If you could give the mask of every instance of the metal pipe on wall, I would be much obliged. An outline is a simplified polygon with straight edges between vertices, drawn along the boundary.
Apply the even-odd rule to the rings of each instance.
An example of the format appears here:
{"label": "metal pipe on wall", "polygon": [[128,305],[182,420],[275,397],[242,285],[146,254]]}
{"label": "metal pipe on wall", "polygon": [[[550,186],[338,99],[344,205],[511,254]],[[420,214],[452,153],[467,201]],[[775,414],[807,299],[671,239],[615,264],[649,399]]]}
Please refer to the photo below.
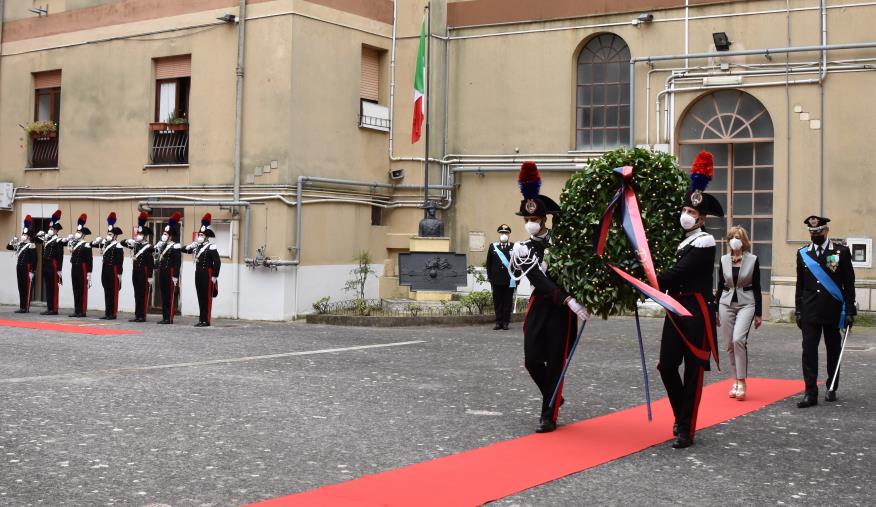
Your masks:
{"label": "metal pipe on wall", "polygon": [[234,139],[233,162],[234,173],[233,190],[233,196],[235,201],[239,200],[240,194],[241,154],[242,124],[242,113],[244,74],[245,50],[246,0],[240,0],[238,31],[236,74],[235,122],[234,127]]}

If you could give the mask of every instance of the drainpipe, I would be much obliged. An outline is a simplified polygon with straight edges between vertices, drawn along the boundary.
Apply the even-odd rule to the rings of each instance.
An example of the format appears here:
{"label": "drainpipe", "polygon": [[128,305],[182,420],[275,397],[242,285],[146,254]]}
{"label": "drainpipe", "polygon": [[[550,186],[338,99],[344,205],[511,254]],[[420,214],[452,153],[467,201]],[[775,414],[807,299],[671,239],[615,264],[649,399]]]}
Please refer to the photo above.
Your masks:
{"label": "drainpipe", "polygon": [[238,31],[237,63],[236,68],[236,92],[234,146],[233,162],[234,168],[234,178],[233,197],[235,201],[239,201],[240,193],[241,155],[242,119],[245,49],[246,0],[240,0]]}
{"label": "drainpipe", "polygon": [[[826,77],[827,63],[827,51],[822,49],[821,68],[821,72],[819,80],[820,98],[820,119],[821,123],[819,131],[819,144],[820,148],[819,173],[820,182],[819,187],[819,215],[824,216],[824,179],[825,157],[825,144],[824,140],[825,120],[825,94],[824,81]],[[823,48],[827,46],[827,13],[825,0],[820,0],[820,6],[821,14],[820,18],[821,30],[821,44]]]}

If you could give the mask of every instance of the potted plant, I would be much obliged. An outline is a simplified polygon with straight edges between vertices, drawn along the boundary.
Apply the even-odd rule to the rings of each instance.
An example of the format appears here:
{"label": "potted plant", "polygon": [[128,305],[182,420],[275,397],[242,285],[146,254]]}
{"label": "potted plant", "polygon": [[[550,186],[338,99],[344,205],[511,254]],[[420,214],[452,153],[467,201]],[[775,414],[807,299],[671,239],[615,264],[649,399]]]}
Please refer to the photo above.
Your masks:
{"label": "potted plant", "polygon": [[50,121],[33,121],[25,127],[25,131],[34,139],[49,139],[57,136],[57,123]]}

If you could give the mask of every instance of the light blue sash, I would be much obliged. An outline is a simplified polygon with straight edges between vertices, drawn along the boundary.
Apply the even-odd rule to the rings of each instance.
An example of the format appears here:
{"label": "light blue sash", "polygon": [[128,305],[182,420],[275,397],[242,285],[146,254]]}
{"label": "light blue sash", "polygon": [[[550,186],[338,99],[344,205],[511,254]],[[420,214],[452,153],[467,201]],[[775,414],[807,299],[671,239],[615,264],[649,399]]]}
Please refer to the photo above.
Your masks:
{"label": "light blue sash", "polygon": [[508,271],[510,276],[510,281],[509,288],[516,288],[516,282],[510,268],[510,262],[503,252],[498,247],[499,243],[494,241],[493,246],[495,251],[498,257],[502,263]]}
{"label": "light blue sash", "polygon": [[808,255],[809,246],[799,249],[799,253],[807,267],[813,274],[817,280],[821,283],[833,298],[842,303],[842,308],[838,327],[842,330],[845,325],[846,305],[842,292],[836,283],[812,257]]}

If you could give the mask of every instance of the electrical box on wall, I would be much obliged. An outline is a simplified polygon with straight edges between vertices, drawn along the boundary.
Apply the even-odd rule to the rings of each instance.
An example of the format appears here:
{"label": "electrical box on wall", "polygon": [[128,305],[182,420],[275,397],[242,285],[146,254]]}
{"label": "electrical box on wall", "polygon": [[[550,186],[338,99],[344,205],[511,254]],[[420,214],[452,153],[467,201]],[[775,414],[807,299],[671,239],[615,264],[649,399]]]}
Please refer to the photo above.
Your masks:
{"label": "electrical box on wall", "polygon": [[853,267],[858,268],[872,268],[872,238],[851,238],[846,238],[846,243],[851,253],[851,259]]}
{"label": "electrical box on wall", "polygon": [[8,210],[12,209],[13,201],[14,190],[13,183],[5,182],[0,182],[0,209]]}

